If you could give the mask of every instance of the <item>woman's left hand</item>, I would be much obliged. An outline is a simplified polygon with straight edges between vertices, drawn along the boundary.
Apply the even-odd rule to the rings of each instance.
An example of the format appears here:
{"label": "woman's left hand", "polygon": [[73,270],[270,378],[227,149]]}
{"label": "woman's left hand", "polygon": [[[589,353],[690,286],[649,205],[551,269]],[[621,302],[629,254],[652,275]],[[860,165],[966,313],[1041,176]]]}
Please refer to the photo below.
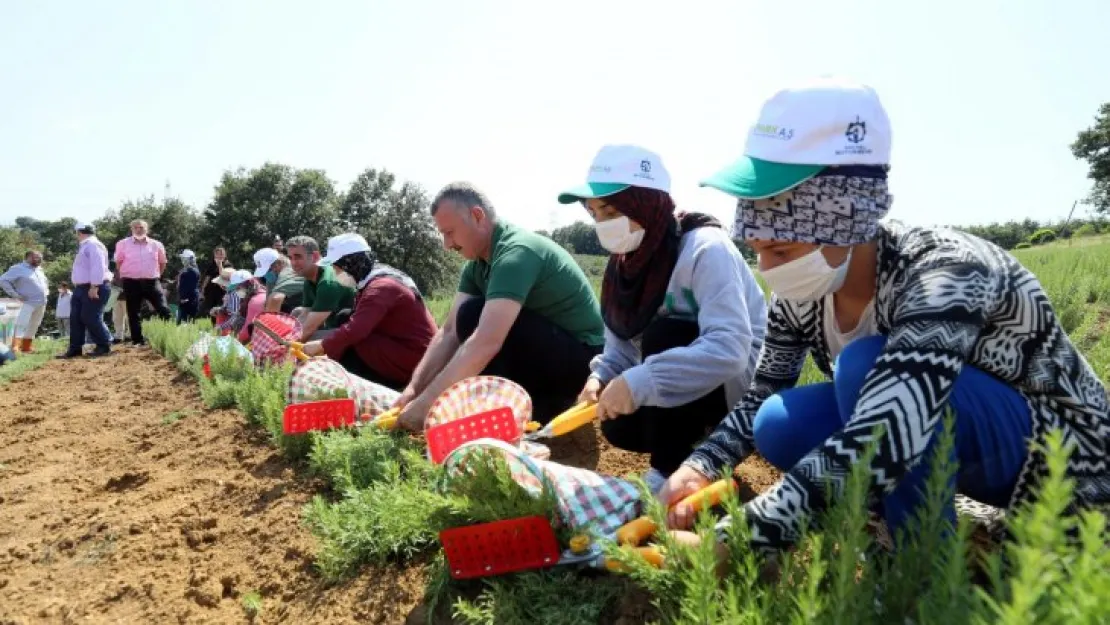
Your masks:
{"label": "woman's left hand", "polygon": [[625,378],[621,375],[609,382],[598,396],[597,415],[600,420],[613,419],[634,412],[636,408],[631,391]]}
{"label": "woman's left hand", "polygon": [[306,356],[313,357],[325,355],[325,351],[322,345],[322,341],[317,340],[304,343],[302,351]]}

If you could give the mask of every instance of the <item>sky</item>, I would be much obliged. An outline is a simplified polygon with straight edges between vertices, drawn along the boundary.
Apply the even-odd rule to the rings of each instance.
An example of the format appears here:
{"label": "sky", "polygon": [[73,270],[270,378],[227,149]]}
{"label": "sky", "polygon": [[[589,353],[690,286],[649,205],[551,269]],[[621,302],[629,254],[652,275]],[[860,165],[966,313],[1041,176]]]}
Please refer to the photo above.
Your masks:
{"label": "sky", "polygon": [[658,152],[672,177],[672,193],[681,209],[707,211],[731,223],[734,200],[697,182],[738,157],[762,102],[787,82],[823,74],[843,75],[875,87],[892,123],[891,217],[912,224],[976,224],[1025,218],[1059,220],[1090,190],[1086,164],[1073,158],[1068,146],[1110,97],[1110,3],[1105,0],[937,0],[930,2],[739,0],[561,0],[557,2],[409,0],[121,1],[52,0],[0,3],[0,224],[18,217],[94,219],[127,199],[169,192],[200,208],[208,202],[222,171],[272,162],[325,170],[342,190],[366,167],[383,168],[432,192],[448,182],[467,179],[485,190],[502,216],[529,228],[546,229],[586,218],[581,207],[556,204],[557,193],[584,180],[592,157],[604,143],[634,143]]}

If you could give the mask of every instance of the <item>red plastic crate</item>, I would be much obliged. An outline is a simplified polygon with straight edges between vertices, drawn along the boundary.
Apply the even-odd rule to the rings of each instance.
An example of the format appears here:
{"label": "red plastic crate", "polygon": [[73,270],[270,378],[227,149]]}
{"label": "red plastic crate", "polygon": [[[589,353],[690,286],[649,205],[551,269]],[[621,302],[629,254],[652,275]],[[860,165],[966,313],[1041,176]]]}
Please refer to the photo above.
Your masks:
{"label": "red plastic crate", "polygon": [[451,576],[456,579],[465,579],[491,576],[513,572],[554,566],[560,560],[560,552],[554,532],[548,520],[542,516],[531,516],[443,530],[439,535]]}
{"label": "red plastic crate", "polygon": [[464,443],[481,438],[492,438],[512,443],[517,441],[521,435],[520,427],[511,408],[506,406],[441,424],[428,429],[425,434],[430,455],[433,462],[439,464],[453,451]]}
{"label": "red plastic crate", "polygon": [[355,418],[356,407],[355,400],[351,398],[336,399],[292,404],[286,407],[283,414],[283,434],[298,434],[310,431],[316,431],[353,425]]}

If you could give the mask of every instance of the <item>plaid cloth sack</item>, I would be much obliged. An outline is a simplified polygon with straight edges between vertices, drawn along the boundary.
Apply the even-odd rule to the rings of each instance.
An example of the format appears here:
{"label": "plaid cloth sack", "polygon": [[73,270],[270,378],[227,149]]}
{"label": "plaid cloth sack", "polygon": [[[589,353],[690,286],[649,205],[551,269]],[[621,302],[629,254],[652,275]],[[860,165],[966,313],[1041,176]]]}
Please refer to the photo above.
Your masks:
{"label": "plaid cloth sack", "polygon": [[[520,385],[508,379],[496,376],[478,375],[461,380],[450,387],[438,396],[430,408],[425,424],[425,430],[467,417],[509,406],[522,434],[525,430],[525,425],[530,421],[532,414],[532,404],[530,396]],[[523,449],[526,454],[534,458],[546,458],[550,456],[550,449],[541,444],[523,441],[521,436],[509,442]]]}
{"label": "plaid cloth sack", "polygon": [[210,334],[203,334],[190,346],[185,355],[185,359],[189,362],[201,361],[211,350],[217,350],[222,354],[226,354],[230,351],[249,363],[252,359],[252,354],[235,338],[227,336],[218,337]]}
{"label": "plaid cloth sack", "polygon": [[346,389],[350,397],[356,401],[356,417],[367,415],[373,418],[389,409],[399,396],[398,392],[350,374],[338,362],[325,358],[314,358],[297,364],[287,386],[286,404],[295,404],[309,402],[331,397],[331,393],[338,389]]}
{"label": "plaid cloth sack", "polygon": [[584,469],[566,466],[549,460],[531,458],[522,449],[496,439],[479,439],[461,445],[448,455],[444,462],[448,481],[455,479],[467,479],[465,460],[475,453],[498,453],[504,458],[515,481],[536,497],[542,495],[544,483],[550,484],[556,494],[559,504],[558,516],[563,525],[577,531],[591,531],[597,534],[610,537],[623,525],[639,516],[642,509],[640,491],[632,482]]}
{"label": "plaid cloth sack", "polygon": [[[280,344],[263,332],[255,330],[251,334],[251,351],[256,363],[280,364],[293,357],[288,349]],[[260,314],[255,318],[255,322],[263,325],[286,341],[298,341],[302,331],[302,326],[296,318],[290,315],[282,313],[265,312]]]}

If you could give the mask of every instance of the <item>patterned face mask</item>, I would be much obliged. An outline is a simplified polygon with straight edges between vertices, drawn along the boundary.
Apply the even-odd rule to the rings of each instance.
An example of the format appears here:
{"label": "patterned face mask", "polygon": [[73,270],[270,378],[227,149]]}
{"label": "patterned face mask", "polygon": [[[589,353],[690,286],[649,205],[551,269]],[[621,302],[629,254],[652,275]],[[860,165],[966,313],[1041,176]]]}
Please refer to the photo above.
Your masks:
{"label": "patterned face mask", "polygon": [[819,175],[786,192],[764,199],[756,200],[740,199],[737,203],[734,231],[743,239],[803,242],[827,245],[846,246],[864,243],[876,239],[879,222],[888,212],[892,201],[885,177],[846,176],[842,175]]}

